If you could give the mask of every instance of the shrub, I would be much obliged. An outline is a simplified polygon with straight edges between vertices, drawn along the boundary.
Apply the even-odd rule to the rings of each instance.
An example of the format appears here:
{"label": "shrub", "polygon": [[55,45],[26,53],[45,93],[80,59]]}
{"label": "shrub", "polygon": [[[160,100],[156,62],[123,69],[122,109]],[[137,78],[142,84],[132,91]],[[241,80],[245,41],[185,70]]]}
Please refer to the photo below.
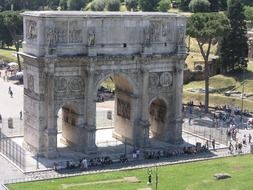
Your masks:
{"label": "shrub", "polygon": [[191,0],[191,3],[190,1],[189,7],[190,11],[194,13],[199,12],[209,12],[210,10],[210,2],[207,0]]}
{"label": "shrub", "polygon": [[125,0],[127,10],[129,11],[134,10],[134,12],[137,8],[137,3],[138,5],[137,0]]}
{"label": "shrub", "polygon": [[107,3],[107,10],[110,11],[119,11],[120,10],[120,6],[121,4],[120,0],[108,0]]}
{"label": "shrub", "polygon": [[93,0],[91,3],[91,10],[94,11],[103,11],[105,8],[106,4],[105,0]]}
{"label": "shrub", "polygon": [[161,0],[158,4],[158,10],[161,12],[167,12],[169,8],[170,10],[171,7],[171,1],[169,0]]}

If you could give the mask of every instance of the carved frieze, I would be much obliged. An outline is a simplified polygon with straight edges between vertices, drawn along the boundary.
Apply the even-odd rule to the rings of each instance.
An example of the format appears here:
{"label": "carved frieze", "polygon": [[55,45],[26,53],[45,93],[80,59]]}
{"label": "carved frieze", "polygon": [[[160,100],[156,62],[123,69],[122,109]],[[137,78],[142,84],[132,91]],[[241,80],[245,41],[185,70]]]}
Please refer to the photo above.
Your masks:
{"label": "carved frieze", "polygon": [[151,87],[155,87],[159,85],[159,74],[157,73],[150,73],[149,78],[149,86]]}
{"label": "carved frieze", "polygon": [[171,23],[167,22],[169,23],[162,23],[162,33],[163,39],[164,37],[166,41],[171,41],[172,39],[172,34],[173,30],[170,29],[170,27]]}
{"label": "carved frieze", "polygon": [[81,43],[82,41],[82,29],[79,25],[77,21],[72,21],[74,22],[70,22],[69,25],[69,43]]}
{"label": "carved frieze", "polygon": [[36,40],[37,38],[37,25],[36,21],[31,20],[27,20],[26,23],[26,39],[31,40]]}
{"label": "carved frieze", "polygon": [[68,24],[65,20],[65,22],[57,22],[56,25],[55,30],[57,37],[57,43],[67,43],[68,41],[68,37],[67,33],[68,29]]}
{"label": "carved frieze", "polygon": [[130,119],[131,108],[130,103],[124,100],[118,98],[117,101],[117,115],[127,119]]}
{"label": "carved frieze", "polygon": [[81,98],[84,96],[85,86],[84,82],[82,78],[78,76],[74,77],[55,77],[55,82],[54,80],[55,86],[55,97],[57,97],[65,99],[70,99]]}
{"label": "carved frieze", "polygon": [[152,34],[152,41],[156,42],[159,41],[161,33],[161,22],[157,21],[151,21],[150,26]]}

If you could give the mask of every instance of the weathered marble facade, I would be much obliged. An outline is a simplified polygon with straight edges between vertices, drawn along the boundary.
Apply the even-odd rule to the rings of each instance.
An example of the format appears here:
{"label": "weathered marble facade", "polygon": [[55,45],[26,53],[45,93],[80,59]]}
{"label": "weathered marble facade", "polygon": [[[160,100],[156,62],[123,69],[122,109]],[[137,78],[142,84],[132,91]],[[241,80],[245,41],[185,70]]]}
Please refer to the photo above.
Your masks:
{"label": "weathered marble facade", "polygon": [[24,38],[22,55],[24,59],[24,102],[25,144],[30,150],[36,153],[50,157],[55,156],[57,151],[57,114],[61,107],[63,111],[63,123],[62,130],[66,143],[78,151],[83,151],[87,152],[96,150],[95,140],[96,98],[97,90],[103,80],[110,76],[116,85],[115,96],[115,129],[114,136],[138,147],[149,146],[149,132],[153,133],[151,137],[175,144],[182,142],[182,121],[181,108],[184,60],[186,53],[184,41],[185,31],[185,17],[176,14],[154,13],[122,13],[100,12],[59,12],[24,12]]}

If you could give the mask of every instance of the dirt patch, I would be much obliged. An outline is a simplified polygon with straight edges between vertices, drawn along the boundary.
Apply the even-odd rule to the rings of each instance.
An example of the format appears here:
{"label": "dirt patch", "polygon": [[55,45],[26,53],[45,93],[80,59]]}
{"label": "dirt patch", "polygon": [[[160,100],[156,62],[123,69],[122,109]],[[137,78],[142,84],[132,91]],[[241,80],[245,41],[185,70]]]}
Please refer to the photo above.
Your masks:
{"label": "dirt patch", "polygon": [[92,185],[103,184],[116,183],[120,183],[124,182],[129,183],[139,183],[140,181],[137,177],[133,176],[131,177],[125,177],[122,179],[107,180],[101,181],[88,182],[84,183],[67,184],[62,184],[63,189],[67,189],[72,187],[83,186]]}
{"label": "dirt patch", "polygon": [[237,166],[233,166],[232,169],[237,171],[241,170],[241,166],[239,165],[235,165]]}

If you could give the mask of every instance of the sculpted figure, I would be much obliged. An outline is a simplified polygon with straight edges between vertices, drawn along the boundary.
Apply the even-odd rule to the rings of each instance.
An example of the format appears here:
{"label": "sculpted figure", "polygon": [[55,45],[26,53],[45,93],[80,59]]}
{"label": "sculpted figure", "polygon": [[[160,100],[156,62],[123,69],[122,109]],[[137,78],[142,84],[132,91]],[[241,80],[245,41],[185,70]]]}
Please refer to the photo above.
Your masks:
{"label": "sculpted figure", "polygon": [[48,46],[51,47],[55,46],[56,44],[56,37],[57,37],[55,32],[54,29],[53,30],[52,28],[48,30],[47,36]]}
{"label": "sculpted figure", "polygon": [[184,43],[185,34],[184,27],[183,25],[179,25],[178,28],[178,42],[180,43]]}
{"label": "sculpted figure", "polygon": [[95,44],[95,34],[94,30],[90,30],[88,34],[88,45],[90,46],[94,46]]}

